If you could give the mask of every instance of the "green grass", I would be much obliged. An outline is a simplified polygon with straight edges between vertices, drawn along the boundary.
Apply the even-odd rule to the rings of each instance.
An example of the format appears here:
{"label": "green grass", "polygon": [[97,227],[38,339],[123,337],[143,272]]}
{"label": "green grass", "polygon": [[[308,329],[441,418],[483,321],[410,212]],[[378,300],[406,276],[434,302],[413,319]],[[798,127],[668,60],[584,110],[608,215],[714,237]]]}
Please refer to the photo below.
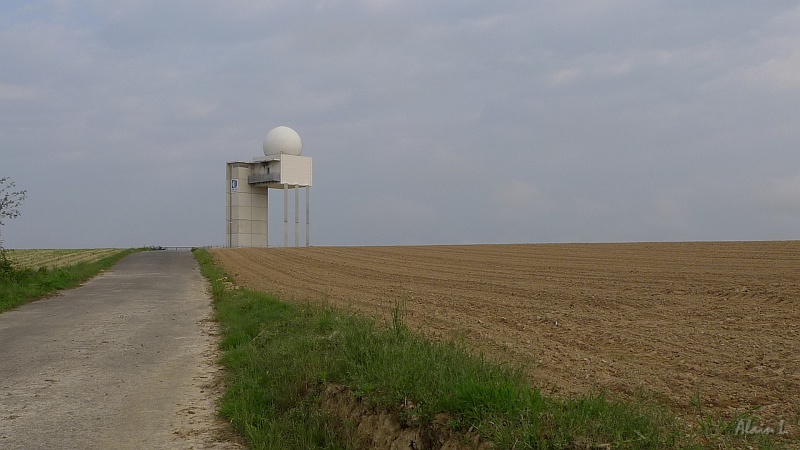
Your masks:
{"label": "green grass", "polygon": [[41,268],[37,270],[26,268],[21,269],[10,266],[8,261],[0,261],[3,265],[0,269],[0,313],[37,299],[45,297],[59,290],[72,288],[77,286],[96,275],[101,271],[111,267],[123,257],[138,250],[130,249],[121,250],[114,254],[93,262],[82,262],[70,266],[55,268]]}
{"label": "green grass", "polygon": [[210,280],[223,336],[221,344],[228,375],[227,388],[220,410],[253,448],[344,448],[347,434],[339,423],[321,413],[317,403],[319,393],[329,382],[346,386],[353,395],[369,406],[389,410],[416,424],[429,425],[440,412],[448,415],[451,428],[462,431],[473,430],[496,444],[497,448],[534,449],[591,448],[635,449],[704,448],[700,443],[687,442],[686,428],[671,414],[652,401],[620,402],[599,391],[579,398],[560,399],[544,395],[530,384],[523,368],[496,364],[473,354],[459,342],[434,343],[405,328],[397,307],[394,320],[385,326],[355,314],[316,305],[288,304],[266,294],[232,287],[231,279],[214,265],[207,251],[194,252],[206,277]]}

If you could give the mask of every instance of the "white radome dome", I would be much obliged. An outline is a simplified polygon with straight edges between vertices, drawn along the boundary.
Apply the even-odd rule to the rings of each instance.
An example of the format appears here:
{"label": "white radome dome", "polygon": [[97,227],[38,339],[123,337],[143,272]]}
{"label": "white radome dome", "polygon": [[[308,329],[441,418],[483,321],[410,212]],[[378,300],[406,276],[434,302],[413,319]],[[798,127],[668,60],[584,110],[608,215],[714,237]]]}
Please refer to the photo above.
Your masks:
{"label": "white radome dome", "polygon": [[291,128],[286,126],[279,126],[270,130],[263,142],[263,151],[265,156],[283,154],[299,156],[302,151],[302,142],[297,132]]}

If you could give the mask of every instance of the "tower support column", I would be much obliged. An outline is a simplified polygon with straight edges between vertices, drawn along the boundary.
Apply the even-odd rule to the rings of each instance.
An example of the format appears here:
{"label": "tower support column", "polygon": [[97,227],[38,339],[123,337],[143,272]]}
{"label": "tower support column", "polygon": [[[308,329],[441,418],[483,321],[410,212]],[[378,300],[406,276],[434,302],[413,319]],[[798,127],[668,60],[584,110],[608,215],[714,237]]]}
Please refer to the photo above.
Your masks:
{"label": "tower support column", "polygon": [[310,192],[310,186],[306,186],[306,247],[310,247],[310,233],[309,229],[310,221],[310,202],[309,198]]}
{"label": "tower support column", "polygon": [[283,184],[284,198],[284,247],[288,247],[288,190],[289,184]]}
{"label": "tower support column", "polygon": [[266,209],[264,227],[265,225],[265,247],[268,248],[269,246],[269,188],[266,189],[265,198]]}
{"label": "tower support column", "polygon": [[298,185],[294,185],[295,209],[295,235],[294,246],[299,247],[300,236],[299,221],[299,196],[300,194]]}

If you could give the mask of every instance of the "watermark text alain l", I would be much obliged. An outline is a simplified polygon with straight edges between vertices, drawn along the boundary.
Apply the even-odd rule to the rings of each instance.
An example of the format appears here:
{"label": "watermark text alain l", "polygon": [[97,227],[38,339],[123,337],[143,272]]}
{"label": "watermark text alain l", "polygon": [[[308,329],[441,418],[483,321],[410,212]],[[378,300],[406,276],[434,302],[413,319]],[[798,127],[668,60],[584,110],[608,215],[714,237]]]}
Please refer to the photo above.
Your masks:
{"label": "watermark text alain l", "polygon": [[777,428],[769,426],[760,426],[752,423],[752,419],[739,419],[733,435],[739,436],[756,435],[789,435],[788,431],[784,427],[785,423],[784,419],[779,421]]}

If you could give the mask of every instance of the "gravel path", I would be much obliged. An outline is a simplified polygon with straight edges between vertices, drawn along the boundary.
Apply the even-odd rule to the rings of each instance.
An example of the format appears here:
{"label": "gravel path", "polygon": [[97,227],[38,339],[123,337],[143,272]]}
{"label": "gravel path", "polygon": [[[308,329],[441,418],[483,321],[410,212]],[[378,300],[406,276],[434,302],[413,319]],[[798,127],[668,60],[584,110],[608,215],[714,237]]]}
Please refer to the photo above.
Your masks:
{"label": "gravel path", "polygon": [[125,258],[114,267],[81,287],[45,300],[37,301],[0,315],[0,449],[60,449],[129,449],[237,448],[235,444],[220,440],[226,426],[215,416],[215,399],[219,396],[215,322],[210,321],[212,306],[206,284],[190,252],[163,251],[135,253]]}

